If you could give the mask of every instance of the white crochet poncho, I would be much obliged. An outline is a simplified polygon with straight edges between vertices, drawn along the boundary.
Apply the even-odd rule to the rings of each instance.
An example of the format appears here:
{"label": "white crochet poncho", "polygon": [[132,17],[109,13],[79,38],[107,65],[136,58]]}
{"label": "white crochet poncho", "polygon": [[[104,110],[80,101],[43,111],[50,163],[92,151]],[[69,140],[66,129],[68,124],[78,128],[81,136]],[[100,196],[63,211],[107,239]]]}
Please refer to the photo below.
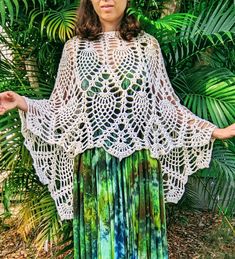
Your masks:
{"label": "white crochet poncho", "polygon": [[47,185],[55,202],[61,219],[71,219],[73,215],[72,195],[74,160],[76,155],[94,147],[102,147],[109,153],[121,159],[128,156],[137,150],[146,149],[150,150],[152,157],[159,159],[162,167],[165,201],[177,203],[183,195],[188,176],[201,168],[208,167],[210,162],[213,142],[211,136],[215,126],[193,114],[181,105],[170,84],[165,68],[159,45],[155,38],[146,33],[141,34],[130,42],[120,39],[116,32],[107,32],[102,34],[101,39],[94,41],[82,40],[74,37],[65,44],[59,67],[54,89],[49,100],[34,100],[25,98],[28,105],[28,113],[20,112],[22,123],[22,132],[25,139],[25,143],[32,156],[37,174],[43,183]]}

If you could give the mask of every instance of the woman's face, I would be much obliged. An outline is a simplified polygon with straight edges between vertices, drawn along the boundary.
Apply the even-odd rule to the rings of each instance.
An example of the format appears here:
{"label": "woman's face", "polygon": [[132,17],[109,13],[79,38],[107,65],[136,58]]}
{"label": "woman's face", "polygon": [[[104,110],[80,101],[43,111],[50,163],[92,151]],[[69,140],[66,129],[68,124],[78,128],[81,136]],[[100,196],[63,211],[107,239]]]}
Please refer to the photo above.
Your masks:
{"label": "woman's face", "polygon": [[103,31],[115,30],[120,23],[124,14],[125,10],[127,6],[127,1],[129,0],[91,0],[92,2],[93,7],[99,18],[102,26]]}

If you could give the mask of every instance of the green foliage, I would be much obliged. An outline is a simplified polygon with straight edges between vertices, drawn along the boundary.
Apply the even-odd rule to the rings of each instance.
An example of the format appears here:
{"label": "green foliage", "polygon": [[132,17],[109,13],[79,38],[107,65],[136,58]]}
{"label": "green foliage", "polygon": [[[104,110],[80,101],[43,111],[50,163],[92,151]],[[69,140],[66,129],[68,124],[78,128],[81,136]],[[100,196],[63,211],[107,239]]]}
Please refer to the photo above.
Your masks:
{"label": "green foliage", "polygon": [[19,221],[19,226],[18,230],[25,239],[29,235],[35,236],[34,242],[38,247],[40,251],[48,241],[48,244],[57,243],[62,239],[58,234],[61,227],[61,223],[56,212],[56,208],[54,202],[51,197],[47,190],[41,188],[41,190],[32,192],[32,190],[28,195],[26,200],[25,198],[24,204],[21,210],[21,217]]}
{"label": "green foliage", "polygon": [[[209,206],[213,208],[214,210],[218,211],[222,211],[227,215],[233,215],[235,212],[235,202],[234,204],[235,190],[234,186],[235,180],[235,173],[234,175],[235,167],[234,143],[228,141],[224,143],[216,143],[214,147],[213,154],[213,158],[212,163],[210,168],[206,170],[202,170],[197,176],[198,178],[203,177],[204,183],[203,183],[205,188],[209,193]],[[212,189],[208,187],[213,184]]]}
{"label": "green foliage", "polygon": [[1,22],[1,26],[5,26],[10,20],[10,25],[12,26],[15,20],[19,18],[19,12],[23,10],[23,11],[27,13],[30,7],[32,8],[39,5],[41,10],[43,7],[44,9],[45,1],[43,0],[34,1],[36,0],[29,1],[25,0],[20,1],[18,0],[3,0],[1,1],[0,2],[0,12]]}
{"label": "green foliage", "polygon": [[195,18],[196,17],[192,15],[187,13],[176,13],[166,16],[163,17],[156,20],[153,20],[144,14],[142,10],[131,7],[133,8],[129,8],[129,14],[133,14],[137,17],[141,24],[143,29],[154,36],[160,41],[158,42],[164,42],[164,40],[170,41],[168,40],[175,35],[182,28],[187,26],[192,23]]}
{"label": "green foliage", "polygon": [[184,66],[186,62],[193,58],[200,58],[199,55],[204,53],[205,51],[215,49],[213,48],[225,47],[229,42],[233,42],[234,36],[235,30],[234,32],[235,25],[234,18],[235,12],[235,8],[229,5],[229,0],[223,2],[219,2],[216,6],[216,12],[214,9],[216,4],[213,4],[207,8],[202,10],[194,23],[192,22],[188,24],[188,26],[182,28],[182,29],[176,37],[170,38],[168,42],[166,41],[162,43],[162,48],[170,66],[176,68],[180,69]]}
{"label": "green foliage", "polygon": [[161,15],[164,7],[163,2],[164,4],[164,0],[131,0],[131,6],[135,9],[142,13],[146,16],[152,19],[153,20],[157,20]]}
{"label": "green foliage", "polygon": [[[224,127],[229,125],[235,121],[235,107],[234,98],[235,94],[234,53],[235,49],[234,44],[234,7],[230,1],[217,2],[212,0],[209,5],[195,5],[195,10],[190,12],[197,16],[196,22],[180,31],[176,37],[166,44],[162,43],[163,53],[167,62],[167,66],[172,83],[183,104],[200,117],[210,121],[220,127]],[[234,214],[234,207],[235,194],[234,190],[235,178],[234,168],[235,160],[234,140],[221,142],[217,141],[213,151],[211,167],[203,170],[206,182],[203,195],[208,194],[208,185],[212,176],[214,179],[214,185],[209,194],[209,202],[214,209],[218,211],[218,204],[224,210],[230,213],[230,215]],[[221,192],[226,185],[229,193],[225,194]],[[200,173],[190,177],[200,177]]]}
{"label": "green foliage", "polygon": [[203,118],[212,122],[220,127],[224,127],[229,125],[235,121],[235,74],[226,68],[214,68],[210,66],[198,66],[200,67],[190,69],[186,71],[181,73],[175,77],[173,81],[176,91],[183,101],[185,106],[186,106],[194,113]]}
{"label": "green foliage", "polygon": [[31,13],[31,18],[30,23],[32,27],[32,25],[37,17],[43,14],[43,17],[41,23],[41,34],[43,35],[45,29],[47,35],[50,40],[55,40],[58,38],[65,43],[66,39],[70,38],[74,35],[74,31],[76,18],[76,5],[69,5],[71,6],[62,7],[57,8],[59,9],[53,10],[49,10],[42,12],[39,10],[35,10],[35,11]]}

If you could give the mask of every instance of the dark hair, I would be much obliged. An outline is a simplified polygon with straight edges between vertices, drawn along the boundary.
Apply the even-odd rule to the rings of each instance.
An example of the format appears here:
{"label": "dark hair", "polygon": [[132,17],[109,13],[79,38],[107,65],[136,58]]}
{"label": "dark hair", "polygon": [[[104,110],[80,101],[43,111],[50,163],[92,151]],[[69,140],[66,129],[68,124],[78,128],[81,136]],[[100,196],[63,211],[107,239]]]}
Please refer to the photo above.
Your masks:
{"label": "dark hair", "polygon": [[[91,40],[95,40],[99,38],[102,32],[102,27],[99,18],[94,9],[91,0],[81,0],[80,6],[79,6],[77,14],[77,20],[75,30],[76,35],[77,35],[82,38]],[[123,17],[121,21],[120,25],[117,29],[119,32],[122,39],[129,41],[134,37],[137,37],[141,30],[140,25],[136,18],[132,15],[128,15],[126,11],[129,6],[129,1]]]}

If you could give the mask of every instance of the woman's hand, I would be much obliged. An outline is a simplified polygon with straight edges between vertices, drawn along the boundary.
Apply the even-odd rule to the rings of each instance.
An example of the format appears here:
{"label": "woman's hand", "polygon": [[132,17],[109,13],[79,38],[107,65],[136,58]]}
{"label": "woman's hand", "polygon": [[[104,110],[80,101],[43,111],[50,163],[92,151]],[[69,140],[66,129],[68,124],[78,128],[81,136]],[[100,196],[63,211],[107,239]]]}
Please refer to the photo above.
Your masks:
{"label": "woman's hand", "polygon": [[219,140],[228,139],[234,137],[235,137],[235,123],[225,128],[222,129],[218,129],[220,128],[214,130],[212,134],[212,137],[216,139],[221,139]]}
{"label": "woman's hand", "polygon": [[28,108],[27,109],[27,105],[23,97],[12,91],[5,91],[7,92],[0,93],[0,115],[2,115],[12,109],[17,108],[18,108],[26,112]]}

